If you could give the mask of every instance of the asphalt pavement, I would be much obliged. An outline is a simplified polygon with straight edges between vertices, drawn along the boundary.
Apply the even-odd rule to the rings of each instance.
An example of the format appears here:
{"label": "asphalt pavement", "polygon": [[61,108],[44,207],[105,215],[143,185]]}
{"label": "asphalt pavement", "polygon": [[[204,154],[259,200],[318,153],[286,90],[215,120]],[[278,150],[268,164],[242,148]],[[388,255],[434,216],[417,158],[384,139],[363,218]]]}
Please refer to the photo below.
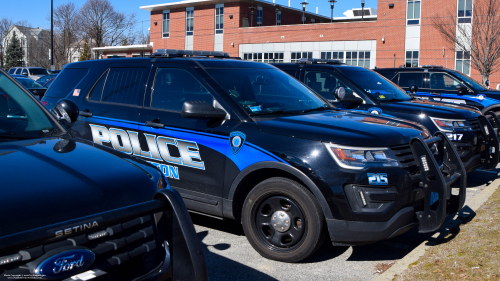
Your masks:
{"label": "asphalt pavement", "polygon": [[[326,241],[320,249],[309,258],[299,263],[291,264],[273,261],[261,257],[251,246],[244,235],[241,224],[230,220],[222,220],[195,214],[191,214],[198,235],[203,245],[210,280],[372,280],[378,277],[378,270],[389,264],[396,262],[409,253],[428,237],[418,233],[417,228],[397,237],[370,245],[353,247],[335,247]],[[477,171],[468,174],[468,184],[466,204],[499,176],[500,164],[496,170],[487,172]]]}

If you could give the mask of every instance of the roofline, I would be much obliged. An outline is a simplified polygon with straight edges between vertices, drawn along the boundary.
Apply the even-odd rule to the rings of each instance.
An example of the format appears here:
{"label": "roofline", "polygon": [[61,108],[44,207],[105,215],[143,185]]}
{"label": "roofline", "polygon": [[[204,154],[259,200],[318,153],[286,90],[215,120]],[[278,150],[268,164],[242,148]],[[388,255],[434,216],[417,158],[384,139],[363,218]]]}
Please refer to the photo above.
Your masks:
{"label": "roofline", "polygon": [[[278,4],[261,0],[185,0],[183,1],[151,5],[145,6],[141,6],[139,8],[150,12],[155,11],[159,11],[185,7],[193,7],[206,5],[210,4],[214,4],[234,3],[238,2],[251,3],[261,3],[266,5],[275,6]],[[326,20],[330,20],[330,17],[306,11],[305,13],[306,15],[324,19]],[[293,11],[302,13],[301,9],[290,7],[283,5],[278,5],[283,9],[288,9]]]}

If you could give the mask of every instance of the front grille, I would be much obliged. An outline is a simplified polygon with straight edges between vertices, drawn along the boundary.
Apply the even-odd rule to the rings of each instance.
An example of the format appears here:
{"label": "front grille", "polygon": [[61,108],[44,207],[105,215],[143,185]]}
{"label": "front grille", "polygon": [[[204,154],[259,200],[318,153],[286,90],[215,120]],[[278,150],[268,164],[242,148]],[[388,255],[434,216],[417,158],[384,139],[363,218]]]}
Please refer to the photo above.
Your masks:
{"label": "front grille", "polygon": [[410,169],[417,166],[414,156],[412,152],[409,144],[407,145],[403,145],[391,147],[391,149],[401,164],[404,169]]}
{"label": "front grille", "polygon": [[121,223],[106,227],[95,227],[89,228],[84,226],[71,230],[78,236],[70,236],[66,239],[62,238],[53,243],[40,245],[24,249],[18,252],[24,257],[28,257],[28,260],[14,263],[0,267],[0,276],[10,274],[30,274],[34,266],[29,264],[51,250],[64,249],[74,247],[83,247],[90,250],[95,254],[96,258],[91,268],[104,270],[114,280],[120,280],[133,279],[149,272],[158,267],[165,258],[165,250],[162,245],[163,241],[159,241],[153,215],[151,214]]}
{"label": "front grille", "polygon": [[481,130],[480,125],[478,118],[474,118],[470,119],[466,119],[471,126],[473,130],[473,131],[478,132],[482,131]]}

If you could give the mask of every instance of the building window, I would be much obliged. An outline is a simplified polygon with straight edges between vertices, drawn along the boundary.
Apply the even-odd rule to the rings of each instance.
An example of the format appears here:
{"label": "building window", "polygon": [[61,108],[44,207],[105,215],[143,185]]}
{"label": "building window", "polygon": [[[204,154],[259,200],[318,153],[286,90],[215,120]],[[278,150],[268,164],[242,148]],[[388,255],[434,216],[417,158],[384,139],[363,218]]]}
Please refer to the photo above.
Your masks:
{"label": "building window", "polygon": [[458,22],[461,23],[471,23],[472,21],[473,0],[458,0]]}
{"label": "building window", "polygon": [[358,55],[358,66],[362,67],[369,68],[371,67],[370,62],[371,53],[368,51],[364,52],[362,51],[360,51]]}
{"label": "building window", "polygon": [[276,14],[276,25],[281,25],[281,11],[278,11]]}
{"label": "building window", "polygon": [[244,60],[248,60],[252,61],[261,62],[262,60],[262,53],[244,53],[243,56]]}
{"label": "building window", "polygon": [[291,55],[291,62],[294,63],[298,62],[301,58],[306,58],[304,59],[311,58],[312,58],[312,52],[292,52]]}
{"label": "building window", "polygon": [[315,23],[315,19],[311,19],[311,23]]}
{"label": "building window", "polygon": [[345,63],[349,65],[352,65],[357,66],[357,64],[358,52],[352,52],[348,51],[347,53],[346,51],[346,59]]}
{"label": "building window", "polygon": [[[345,56],[346,58],[345,63],[349,65],[358,66],[367,68],[371,68],[370,60],[371,56],[371,52],[369,51],[348,51]],[[343,61],[343,52],[333,52],[332,55],[332,59],[339,60]]]}
{"label": "building window", "polygon": [[264,53],[264,63],[283,63],[284,61],[284,53]]}
{"label": "building window", "polygon": [[328,59],[339,60],[343,62],[344,62],[344,52],[321,52],[321,59]]}
{"label": "building window", "polygon": [[406,67],[418,67],[419,65],[419,51],[406,51]]}
{"label": "building window", "polygon": [[192,8],[186,8],[186,35],[188,36],[192,36],[193,34],[194,13],[194,8],[190,7]]}
{"label": "building window", "polygon": [[261,7],[257,7],[257,26],[262,26],[263,22],[263,8]]}
{"label": "building window", "polygon": [[470,75],[471,63],[471,61],[470,52],[466,51],[457,51],[456,54],[456,64],[455,69],[467,75]]}
{"label": "building window", "polygon": [[410,25],[416,25],[420,24],[421,8],[421,1],[408,0],[407,15],[407,24]]}
{"label": "building window", "polygon": [[169,37],[169,33],[170,15],[170,11],[168,10],[164,10],[163,13],[163,19],[162,32],[162,36],[163,38],[167,38]]}
{"label": "building window", "polygon": [[215,10],[215,33],[218,34],[223,34],[223,30],[224,14],[224,5],[222,4],[217,4]]}

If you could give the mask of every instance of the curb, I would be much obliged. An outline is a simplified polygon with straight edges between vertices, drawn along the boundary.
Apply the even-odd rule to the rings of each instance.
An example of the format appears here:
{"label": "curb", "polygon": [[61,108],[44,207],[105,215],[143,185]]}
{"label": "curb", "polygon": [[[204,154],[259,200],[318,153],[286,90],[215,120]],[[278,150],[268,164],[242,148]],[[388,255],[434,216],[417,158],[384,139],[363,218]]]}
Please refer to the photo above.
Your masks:
{"label": "curb", "polygon": [[396,276],[402,273],[413,263],[417,261],[420,257],[424,255],[427,250],[437,244],[442,239],[448,235],[451,231],[462,223],[462,218],[468,217],[471,213],[471,211],[477,211],[490,197],[500,185],[500,177],[491,183],[479,194],[461,209],[459,213],[452,217],[448,217],[442,227],[429,239],[423,242],[417,247],[400,260],[390,268],[375,279],[377,281],[388,281],[393,280]]}

